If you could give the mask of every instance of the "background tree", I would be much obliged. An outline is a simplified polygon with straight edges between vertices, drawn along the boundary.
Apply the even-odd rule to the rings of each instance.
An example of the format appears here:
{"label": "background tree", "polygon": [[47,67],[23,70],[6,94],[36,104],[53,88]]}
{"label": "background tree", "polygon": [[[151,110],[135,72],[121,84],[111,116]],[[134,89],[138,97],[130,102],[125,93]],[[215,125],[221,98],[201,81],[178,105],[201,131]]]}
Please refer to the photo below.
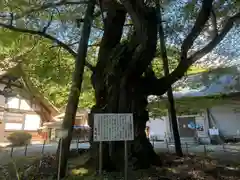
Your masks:
{"label": "background tree", "polygon": [[[61,108],[65,108],[69,91],[71,84],[71,79],[72,74],[68,72],[73,72],[74,66],[74,57],[63,49],[62,47],[54,46],[51,41],[41,38],[37,36],[31,36],[27,34],[9,31],[1,28],[0,33],[2,38],[0,40],[0,46],[1,50],[0,55],[1,59],[0,66],[1,69],[7,69],[11,67],[16,65],[17,63],[21,63],[25,73],[29,76],[31,80],[34,84],[44,96],[48,98],[56,107]],[[80,97],[81,103],[78,107],[85,108],[91,108],[94,102],[94,95],[93,90],[90,79],[91,71],[87,68],[85,68],[84,81],[83,80],[82,92]],[[93,50],[97,48],[89,46],[88,61],[94,61],[94,54]]]}
{"label": "background tree", "polygon": [[[210,53],[208,57],[214,58],[213,54],[217,53],[232,60],[236,54],[230,53],[222,53],[224,48],[224,38],[228,35],[227,39],[236,39],[238,29],[236,24],[240,17],[238,1],[215,1],[211,0],[195,1],[167,1],[162,4],[164,11],[164,27],[166,32],[168,49],[176,48],[178,52],[176,56],[178,60],[177,66],[172,70],[168,76],[157,77],[150,65],[153,61],[156,55],[157,43],[157,22],[155,6],[152,1],[135,0],[115,1],[103,0],[96,10],[91,36],[90,44],[99,43],[99,36],[102,37],[100,44],[97,61],[95,66],[89,62],[85,65],[92,71],[92,76],[91,80],[94,90],[96,102],[92,109],[92,113],[103,112],[130,112],[134,114],[135,136],[135,140],[131,144],[131,155],[137,158],[136,166],[141,167],[147,167],[152,164],[159,165],[160,161],[146,137],[145,132],[145,126],[149,116],[147,109],[149,95],[161,96],[168,90],[171,85],[184,76],[190,66],[198,60],[209,62],[206,55]],[[80,34],[79,22],[81,21],[85,7],[84,1],[75,2],[65,0],[40,3],[34,0],[31,5],[23,0],[18,2],[10,1],[0,7],[4,7],[0,26],[11,30],[40,36],[53,41],[53,44],[63,48],[74,57],[76,57],[76,45],[70,46],[79,38]],[[108,144],[104,144],[104,168],[109,170],[113,168],[121,169],[122,165],[122,157],[123,143],[113,143],[114,156],[110,158],[108,151]],[[93,125],[92,117],[89,124]],[[100,20],[103,16],[104,23]],[[92,144],[93,149],[96,147]]]}

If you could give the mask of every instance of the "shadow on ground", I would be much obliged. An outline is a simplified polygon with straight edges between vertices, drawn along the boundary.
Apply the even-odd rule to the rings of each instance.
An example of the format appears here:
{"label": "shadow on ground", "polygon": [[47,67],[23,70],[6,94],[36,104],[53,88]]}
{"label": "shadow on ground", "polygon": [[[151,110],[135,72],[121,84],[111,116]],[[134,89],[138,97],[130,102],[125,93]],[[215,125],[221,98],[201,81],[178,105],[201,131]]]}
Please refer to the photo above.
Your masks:
{"label": "shadow on ground", "polygon": [[[174,154],[166,153],[161,153],[160,156],[163,161],[163,167],[152,167],[146,170],[141,170],[133,171],[129,169],[128,179],[133,180],[165,180],[169,179],[174,180],[240,180],[240,167],[238,163],[217,160],[209,157],[203,156],[198,156],[190,155],[182,157],[178,157]],[[18,172],[22,176],[21,180],[28,179],[40,179],[38,178],[47,179],[56,179],[57,166],[56,159],[55,155],[49,155],[42,157],[23,157],[18,159],[14,159],[15,165],[12,163],[0,168],[0,174],[4,174],[5,179],[16,179],[16,167]],[[89,160],[90,156],[88,151],[79,150],[79,152],[74,149],[71,153],[71,157],[69,161],[68,167],[69,171],[67,179],[84,180],[99,180],[106,179],[108,180],[123,179],[123,173],[107,173],[102,176],[96,175],[96,163]],[[90,162],[92,163],[85,163]]]}
{"label": "shadow on ground", "polygon": [[163,175],[172,179],[180,179],[185,180],[183,179],[196,180],[204,179],[207,180],[226,180],[224,179],[233,180],[238,180],[240,179],[240,175],[239,164],[235,163],[236,162],[223,161],[217,160],[209,157],[203,156],[198,156],[190,155],[180,158],[178,157],[174,154],[162,153],[160,158],[164,159],[163,167],[162,168],[158,168],[160,173]]}

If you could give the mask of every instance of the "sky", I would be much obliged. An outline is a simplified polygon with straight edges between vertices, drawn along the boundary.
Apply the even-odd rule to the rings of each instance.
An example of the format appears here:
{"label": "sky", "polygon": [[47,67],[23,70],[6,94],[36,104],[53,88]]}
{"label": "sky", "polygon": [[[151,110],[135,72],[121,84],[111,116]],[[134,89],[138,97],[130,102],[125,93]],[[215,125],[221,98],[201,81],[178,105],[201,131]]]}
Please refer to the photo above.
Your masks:
{"label": "sky", "polygon": [[[194,3],[196,0],[171,0],[169,5],[164,6],[163,19],[166,21],[164,22],[167,39],[168,44],[180,46],[183,40],[187,35],[190,31],[193,25],[194,19],[185,18],[185,11],[183,11],[186,2]],[[200,60],[199,59],[199,64],[206,64],[210,65],[235,64],[240,64],[239,58],[240,56],[240,43],[238,43],[238,39],[240,39],[240,27],[236,25],[228,34],[220,44],[209,54]],[[73,10],[69,7],[67,9],[63,9],[63,5],[58,10],[63,14],[65,13],[61,12],[66,10],[69,12],[65,15],[61,15],[62,21],[61,23],[57,22],[53,22],[51,28],[49,32],[61,40],[65,42],[72,41],[69,43],[78,42],[80,37],[80,29],[75,26],[75,22],[74,18],[82,18],[84,8],[80,7],[80,6]],[[88,44],[92,44],[97,38],[102,36],[103,31],[99,30],[95,28],[92,28],[91,37]],[[196,40],[195,44],[195,48],[198,49],[206,44],[209,40],[202,36]],[[219,7],[220,11],[226,9],[228,3],[225,3]],[[76,45],[72,47],[76,50]],[[224,2],[230,2],[232,1],[228,0]],[[219,2],[219,0],[215,0],[215,2]],[[197,8],[200,6],[199,2]],[[57,13],[56,9],[53,10]],[[192,14],[188,15],[192,17]]]}
{"label": "sky", "polygon": [[[227,65],[240,64],[240,43],[238,42],[240,38],[240,25],[235,25],[232,29],[222,41],[221,43],[217,45],[215,49],[205,57],[198,61],[198,64],[202,64],[210,66],[218,66]],[[193,21],[184,18],[184,14],[183,10],[186,2],[194,2],[194,0],[178,0],[176,1],[172,1],[169,6],[167,6],[164,14],[164,18],[168,24],[168,31],[167,33],[171,33],[172,36],[167,37],[170,44],[176,44],[180,46],[183,40],[187,35],[190,31],[193,25]],[[196,49],[202,47],[208,43],[210,39],[206,39],[204,36],[200,36],[194,43]],[[226,10],[227,4],[225,0],[225,4],[221,5],[220,11]],[[182,29],[179,31],[177,31],[178,28]],[[182,27],[178,27],[181,23]],[[217,0],[214,2],[218,2]]]}

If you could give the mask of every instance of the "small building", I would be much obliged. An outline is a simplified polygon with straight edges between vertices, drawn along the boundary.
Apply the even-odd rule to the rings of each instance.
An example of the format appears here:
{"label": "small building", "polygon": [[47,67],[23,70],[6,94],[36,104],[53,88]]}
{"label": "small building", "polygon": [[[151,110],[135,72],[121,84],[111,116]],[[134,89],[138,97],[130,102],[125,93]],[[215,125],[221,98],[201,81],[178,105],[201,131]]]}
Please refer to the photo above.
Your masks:
{"label": "small building", "polygon": [[[240,69],[236,66],[216,69],[210,71],[189,76],[184,78],[175,84],[175,89],[178,88],[174,92],[175,104],[177,112],[178,127],[182,142],[201,143],[222,143],[230,141],[236,141],[240,140]],[[167,114],[161,116],[164,120],[166,137],[165,139],[169,141],[173,141],[173,135],[171,122]],[[166,104],[167,102],[165,94],[160,100],[151,97],[151,102],[150,106],[153,111],[155,108],[162,109],[166,109]]]}
{"label": "small building", "polygon": [[[72,139],[86,140],[89,136],[89,132],[90,128],[88,125],[88,111],[86,110],[78,110],[76,114],[75,123],[73,127],[73,137]],[[48,133],[51,141],[55,141],[59,139],[58,137],[59,137],[58,133],[60,132],[62,128],[62,124],[65,114],[66,113],[62,113],[54,117],[54,121],[50,122],[46,122],[44,123],[42,128],[46,128],[48,129]]]}
{"label": "small building", "polygon": [[39,130],[43,123],[53,121],[53,117],[59,113],[58,109],[37,90],[37,89],[26,75],[23,70],[20,66],[16,66],[6,71],[1,71],[0,74],[0,142],[6,142],[8,135],[14,132],[19,131],[24,131],[30,133],[32,136],[32,141],[39,141],[47,139],[46,134],[40,133]]}
{"label": "small building", "polygon": [[160,141],[165,139],[165,119],[161,118],[150,118],[148,122],[146,124],[147,135],[150,140],[153,140]]}

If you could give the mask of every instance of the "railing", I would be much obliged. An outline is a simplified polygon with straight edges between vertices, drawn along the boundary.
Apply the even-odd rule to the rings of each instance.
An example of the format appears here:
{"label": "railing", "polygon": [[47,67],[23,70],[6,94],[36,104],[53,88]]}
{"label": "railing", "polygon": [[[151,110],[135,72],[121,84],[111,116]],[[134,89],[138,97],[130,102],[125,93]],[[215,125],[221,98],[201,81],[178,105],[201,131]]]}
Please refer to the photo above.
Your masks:
{"label": "railing", "polygon": [[[232,144],[212,145],[200,145],[188,143],[187,142],[182,144],[182,148],[183,152],[185,155],[190,154],[201,155],[206,156],[210,156],[214,158],[228,160],[237,161],[240,157],[240,145],[238,144]],[[162,152],[175,153],[175,148],[174,143],[169,143],[168,141],[162,142],[151,141],[154,147],[157,152]]]}

